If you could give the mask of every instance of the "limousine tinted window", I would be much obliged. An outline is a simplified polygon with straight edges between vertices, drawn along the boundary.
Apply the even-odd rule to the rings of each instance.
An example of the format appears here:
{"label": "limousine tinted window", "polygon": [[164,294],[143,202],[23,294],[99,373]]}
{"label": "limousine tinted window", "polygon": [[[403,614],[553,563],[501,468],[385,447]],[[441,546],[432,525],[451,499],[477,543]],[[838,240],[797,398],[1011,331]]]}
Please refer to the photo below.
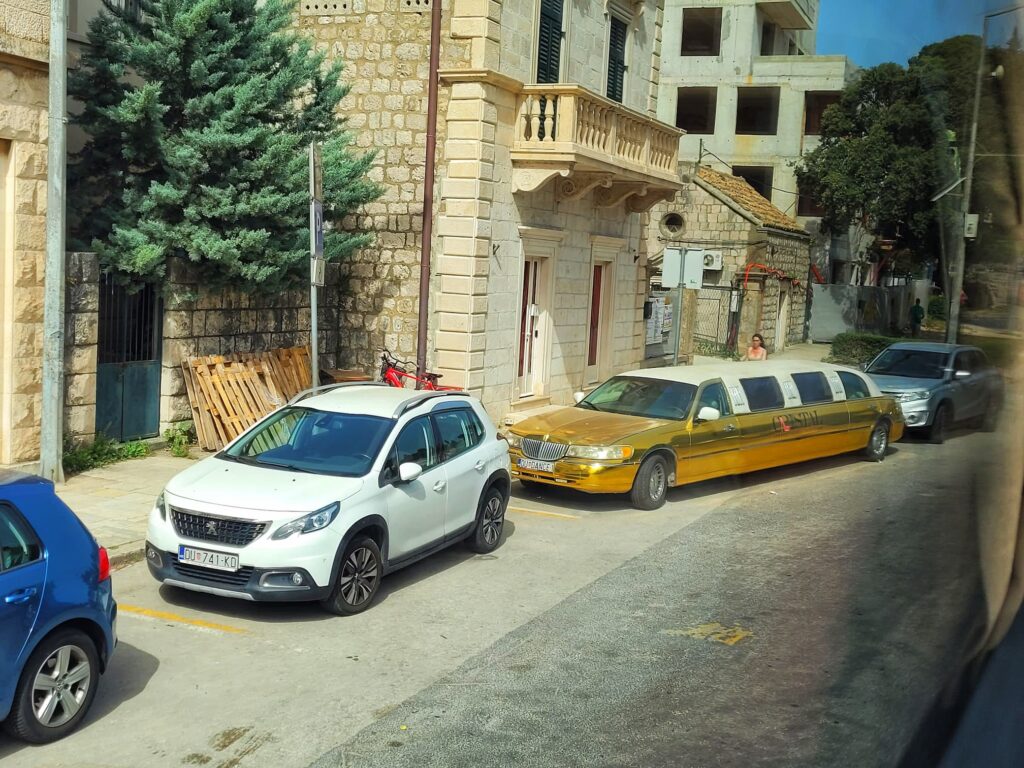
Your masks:
{"label": "limousine tinted window", "polygon": [[710,407],[719,411],[722,416],[731,415],[731,410],[724,385],[720,382],[715,382],[705,386],[700,395],[698,401],[696,408],[697,414],[704,407]]}
{"label": "limousine tinted window", "polygon": [[824,374],[817,372],[797,373],[792,375],[803,404],[824,403],[833,401],[833,397]]}
{"label": "limousine tinted window", "polygon": [[691,384],[642,377],[617,376],[607,381],[588,395],[577,407],[598,411],[652,418],[671,419],[685,419],[696,394],[696,387]]}
{"label": "limousine tinted window", "polygon": [[867,385],[860,376],[851,372],[844,371],[840,371],[839,375],[845,390],[847,400],[863,399],[871,397],[870,391]]}
{"label": "limousine tinted window", "polygon": [[780,408],[784,406],[784,399],[778,383],[774,376],[741,379],[740,383],[745,393],[751,411],[759,411]]}

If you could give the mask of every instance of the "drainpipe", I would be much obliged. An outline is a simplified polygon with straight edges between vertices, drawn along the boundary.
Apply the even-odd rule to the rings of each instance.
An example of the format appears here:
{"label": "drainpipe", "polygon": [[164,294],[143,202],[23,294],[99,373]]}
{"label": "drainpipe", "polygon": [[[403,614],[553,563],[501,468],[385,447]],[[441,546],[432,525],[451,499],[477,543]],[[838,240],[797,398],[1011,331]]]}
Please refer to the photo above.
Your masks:
{"label": "drainpipe", "polygon": [[[422,242],[419,287],[418,318],[416,364],[418,377],[426,372],[431,249],[432,243],[432,224],[435,172],[439,53],[442,0],[433,0],[431,4],[431,19],[428,86],[427,125],[425,160]],[[421,387],[418,381],[417,389]]]}

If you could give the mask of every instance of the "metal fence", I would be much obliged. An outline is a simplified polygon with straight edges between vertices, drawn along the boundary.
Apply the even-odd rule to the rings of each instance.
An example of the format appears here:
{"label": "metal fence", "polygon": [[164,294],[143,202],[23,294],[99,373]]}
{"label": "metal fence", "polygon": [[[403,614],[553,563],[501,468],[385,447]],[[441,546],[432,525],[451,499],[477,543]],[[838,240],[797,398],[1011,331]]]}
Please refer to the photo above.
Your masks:
{"label": "metal fence", "polygon": [[696,349],[702,354],[717,355],[727,354],[731,347],[731,327],[732,311],[731,307],[732,291],[730,287],[704,286],[698,292],[696,317],[693,335]]}

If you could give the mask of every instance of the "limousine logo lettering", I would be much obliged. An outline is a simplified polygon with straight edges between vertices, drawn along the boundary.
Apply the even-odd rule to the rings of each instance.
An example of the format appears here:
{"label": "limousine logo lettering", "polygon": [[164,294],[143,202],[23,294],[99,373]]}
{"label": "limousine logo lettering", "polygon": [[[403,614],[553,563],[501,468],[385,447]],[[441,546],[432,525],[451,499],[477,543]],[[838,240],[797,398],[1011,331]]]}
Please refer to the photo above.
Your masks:
{"label": "limousine logo lettering", "polygon": [[806,411],[788,415],[776,417],[777,430],[786,433],[790,432],[793,428],[801,428],[821,425],[821,419],[816,411]]}

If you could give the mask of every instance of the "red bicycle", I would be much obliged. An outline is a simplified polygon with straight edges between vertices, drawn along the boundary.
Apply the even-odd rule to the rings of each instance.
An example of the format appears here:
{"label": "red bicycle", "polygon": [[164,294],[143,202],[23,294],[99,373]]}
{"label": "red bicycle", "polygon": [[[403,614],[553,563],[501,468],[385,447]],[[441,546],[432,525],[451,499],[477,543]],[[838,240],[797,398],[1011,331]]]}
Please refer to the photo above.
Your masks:
{"label": "red bicycle", "polygon": [[437,381],[443,376],[430,372],[424,373],[422,377],[409,372],[406,367],[415,367],[412,362],[398,360],[385,348],[382,350],[380,376],[381,381],[397,388],[405,388],[406,380],[410,380],[417,386],[425,390],[442,391],[462,391],[457,387],[440,386]]}

